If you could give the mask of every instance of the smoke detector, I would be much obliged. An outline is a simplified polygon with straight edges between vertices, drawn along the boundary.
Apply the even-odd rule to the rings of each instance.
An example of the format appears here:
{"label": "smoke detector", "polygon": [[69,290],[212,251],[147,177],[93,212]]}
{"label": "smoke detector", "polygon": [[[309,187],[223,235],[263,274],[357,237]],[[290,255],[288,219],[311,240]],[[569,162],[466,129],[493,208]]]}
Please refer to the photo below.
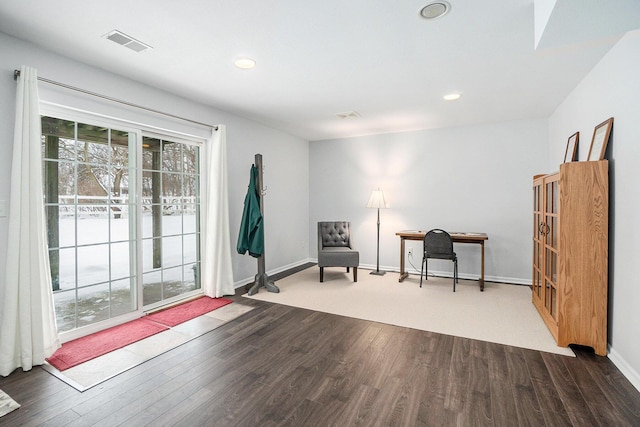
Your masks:
{"label": "smoke detector", "polygon": [[102,36],[106,38],[137,52],[141,52],[148,49],[152,49],[152,47],[125,34],[118,30],[114,30]]}
{"label": "smoke detector", "polygon": [[429,19],[435,19],[443,16],[449,12],[451,8],[451,6],[448,2],[444,1],[436,1],[438,2],[433,2],[427,5],[421,9],[420,14],[422,18]]}

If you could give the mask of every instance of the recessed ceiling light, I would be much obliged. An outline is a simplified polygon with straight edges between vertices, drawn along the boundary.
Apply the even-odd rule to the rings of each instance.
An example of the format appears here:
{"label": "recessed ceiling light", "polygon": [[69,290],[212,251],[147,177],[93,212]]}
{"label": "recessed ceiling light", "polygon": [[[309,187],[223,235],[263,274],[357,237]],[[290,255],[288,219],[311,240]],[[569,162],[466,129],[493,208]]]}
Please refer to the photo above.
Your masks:
{"label": "recessed ceiling light", "polygon": [[234,63],[236,67],[240,68],[241,69],[250,69],[254,68],[256,64],[255,60],[254,60],[250,58],[238,58],[240,59],[236,59]]}
{"label": "recessed ceiling light", "polygon": [[459,93],[451,93],[443,96],[443,99],[449,101],[451,101],[459,99],[461,96],[461,94]]}
{"label": "recessed ceiling light", "polygon": [[118,30],[114,30],[102,36],[108,39],[126,47],[137,52],[141,52],[148,49],[152,49],[151,45],[148,45],[125,34]]}
{"label": "recessed ceiling light", "polygon": [[428,19],[435,19],[443,16],[449,12],[451,8],[451,6],[448,2],[444,1],[436,1],[438,2],[433,2],[427,5],[421,9],[420,14],[423,18]]}

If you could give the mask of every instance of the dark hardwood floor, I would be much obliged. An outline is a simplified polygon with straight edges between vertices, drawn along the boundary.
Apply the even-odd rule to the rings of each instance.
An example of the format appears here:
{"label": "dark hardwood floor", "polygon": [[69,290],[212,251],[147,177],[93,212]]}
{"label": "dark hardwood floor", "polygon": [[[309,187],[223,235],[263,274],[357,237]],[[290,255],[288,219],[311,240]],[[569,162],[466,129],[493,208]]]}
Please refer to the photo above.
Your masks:
{"label": "dark hardwood floor", "polygon": [[0,378],[0,387],[23,406],[0,419],[0,425],[23,426],[127,426],[162,425],[197,426],[374,426],[640,426],[640,394],[606,357],[595,356],[589,349],[576,348],[577,358],[569,357],[427,332],[251,300],[237,296],[236,301],[257,307],[244,316],[82,393],[37,367],[27,373],[17,370],[6,378]]}

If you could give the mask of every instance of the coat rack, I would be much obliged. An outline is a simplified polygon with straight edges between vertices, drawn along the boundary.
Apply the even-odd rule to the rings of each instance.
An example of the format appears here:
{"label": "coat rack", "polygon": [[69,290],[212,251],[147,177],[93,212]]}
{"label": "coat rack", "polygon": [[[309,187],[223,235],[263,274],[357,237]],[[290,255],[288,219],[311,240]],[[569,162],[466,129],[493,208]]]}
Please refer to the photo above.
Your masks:
{"label": "coat rack", "polygon": [[[265,251],[264,248],[262,254],[257,258],[258,272],[255,277],[254,284],[248,292],[249,296],[256,294],[261,287],[265,287],[269,292],[279,293],[279,289],[273,282],[269,281],[269,278],[265,270]],[[260,212],[264,220],[264,209],[263,196],[266,194],[266,190],[263,185],[263,173],[262,154],[255,154],[255,165],[258,170],[258,178],[257,187],[260,195],[259,200]]]}

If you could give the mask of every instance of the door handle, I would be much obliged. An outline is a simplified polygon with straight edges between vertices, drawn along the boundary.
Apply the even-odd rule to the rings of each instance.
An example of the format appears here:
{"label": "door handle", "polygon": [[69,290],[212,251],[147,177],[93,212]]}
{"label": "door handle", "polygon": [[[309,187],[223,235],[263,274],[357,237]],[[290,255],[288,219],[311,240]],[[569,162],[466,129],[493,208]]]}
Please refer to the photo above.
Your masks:
{"label": "door handle", "polygon": [[548,235],[550,231],[550,227],[545,223],[543,223],[543,222],[539,224],[539,233],[542,235]]}

